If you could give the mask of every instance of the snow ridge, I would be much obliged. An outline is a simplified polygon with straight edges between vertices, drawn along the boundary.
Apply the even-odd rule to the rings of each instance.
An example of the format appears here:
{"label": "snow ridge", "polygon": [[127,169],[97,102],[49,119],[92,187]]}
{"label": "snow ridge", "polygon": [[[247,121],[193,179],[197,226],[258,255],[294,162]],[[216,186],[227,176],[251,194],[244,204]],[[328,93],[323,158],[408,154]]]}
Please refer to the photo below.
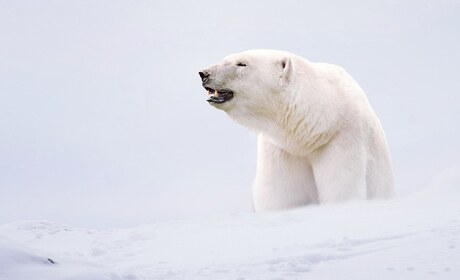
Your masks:
{"label": "snow ridge", "polygon": [[53,222],[41,221],[23,221],[0,226],[0,279],[10,280],[23,279],[122,279],[126,280],[149,279],[413,279],[460,279],[460,175],[459,168],[448,172],[434,183],[434,187],[419,192],[408,197],[387,201],[363,202],[302,208],[285,212],[254,214],[219,215],[155,224],[147,224],[125,229],[95,230],[79,228]]}

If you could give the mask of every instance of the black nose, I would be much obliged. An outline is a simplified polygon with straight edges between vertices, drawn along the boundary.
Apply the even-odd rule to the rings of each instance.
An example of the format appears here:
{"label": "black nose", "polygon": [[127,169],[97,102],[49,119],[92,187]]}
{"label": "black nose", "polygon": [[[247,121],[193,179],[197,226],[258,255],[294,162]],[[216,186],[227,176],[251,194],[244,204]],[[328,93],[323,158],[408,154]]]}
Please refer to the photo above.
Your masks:
{"label": "black nose", "polygon": [[200,71],[199,74],[203,82],[209,77],[209,73],[208,73],[205,71]]}

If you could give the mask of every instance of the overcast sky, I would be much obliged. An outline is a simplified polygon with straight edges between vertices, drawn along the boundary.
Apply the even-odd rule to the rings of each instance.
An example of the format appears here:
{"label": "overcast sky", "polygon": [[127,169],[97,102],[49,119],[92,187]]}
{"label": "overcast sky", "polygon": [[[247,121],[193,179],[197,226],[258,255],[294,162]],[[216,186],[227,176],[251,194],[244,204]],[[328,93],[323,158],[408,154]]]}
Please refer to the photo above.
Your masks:
{"label": "overcast sky", "polygon": [[428,184],[441,171],[458,164],[460,136],[460,70],[460,1],[160,1],[0,1],[0,223],[24,219],[48,219],[79,226],[103,227],[124,226],[217,213],[247,212],[251,210],[251,182],[255,173],[256,155],[256,136],[207,104],[205,91],[201,87],[198,71],[231,53],[257,48],[271,48],[294,52],[312,61],[330,62],[343,66],[362,86],[384,126],[393,158],[397,193],[402,196]]}

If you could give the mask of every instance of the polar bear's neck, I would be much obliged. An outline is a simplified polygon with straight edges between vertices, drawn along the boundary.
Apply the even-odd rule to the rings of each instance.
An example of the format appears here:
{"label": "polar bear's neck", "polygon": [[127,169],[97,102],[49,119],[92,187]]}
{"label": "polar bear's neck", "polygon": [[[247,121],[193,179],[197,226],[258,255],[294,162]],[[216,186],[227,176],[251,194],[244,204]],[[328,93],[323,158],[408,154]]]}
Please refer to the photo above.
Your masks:
{"label": "polar bear's neck", "polygon": [[[329,100],[321,100],[321,97],[315,99],[314,104],[305,97],[311,98],[310,94],[307,95],[297,92],[292,93],[282,93],[283,100],[270,100],[271,105],[276,104],[276,108],[272,108],[269,104],[264,104],[263,109],[248,114],[247,112],[229,112],[230,117],[242,125],[247,127],[259,134],[263,134],[272,140],[273,143],[290,153],[300,156],[306,156],[329,141],[336,132],[338,127],[337,123],[339,118],[335,112],[339,111],[331,109]],[[291,100],[286,99],[286,96],[291,96]]]}
{"label": "polar bear's neck", "polygon": [[317,104],[311,107],[307,106],[300,108],[296,105],[285,104],[284,110],[278,115],[276,120],[272,123],[272,127],[263,132],[263,133],[271,138],[275,144],[292,154],[302,156],[306,156],[329,141],[337,131],[337,119],[335,115],[330,115],[326,108]]}

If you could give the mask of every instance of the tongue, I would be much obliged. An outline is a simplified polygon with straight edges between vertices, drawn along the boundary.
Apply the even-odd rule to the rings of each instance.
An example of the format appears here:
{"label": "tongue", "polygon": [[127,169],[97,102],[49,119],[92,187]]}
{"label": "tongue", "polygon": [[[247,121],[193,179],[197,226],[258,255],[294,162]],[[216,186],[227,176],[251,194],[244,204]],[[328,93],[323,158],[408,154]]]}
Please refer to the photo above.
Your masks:
{"label": "tongue", "polygon": [[214,94],[211,94],[208,99],[207,101],[209,102],[220,103],[224,102],[225,100],[226,99],[222,96]]}

